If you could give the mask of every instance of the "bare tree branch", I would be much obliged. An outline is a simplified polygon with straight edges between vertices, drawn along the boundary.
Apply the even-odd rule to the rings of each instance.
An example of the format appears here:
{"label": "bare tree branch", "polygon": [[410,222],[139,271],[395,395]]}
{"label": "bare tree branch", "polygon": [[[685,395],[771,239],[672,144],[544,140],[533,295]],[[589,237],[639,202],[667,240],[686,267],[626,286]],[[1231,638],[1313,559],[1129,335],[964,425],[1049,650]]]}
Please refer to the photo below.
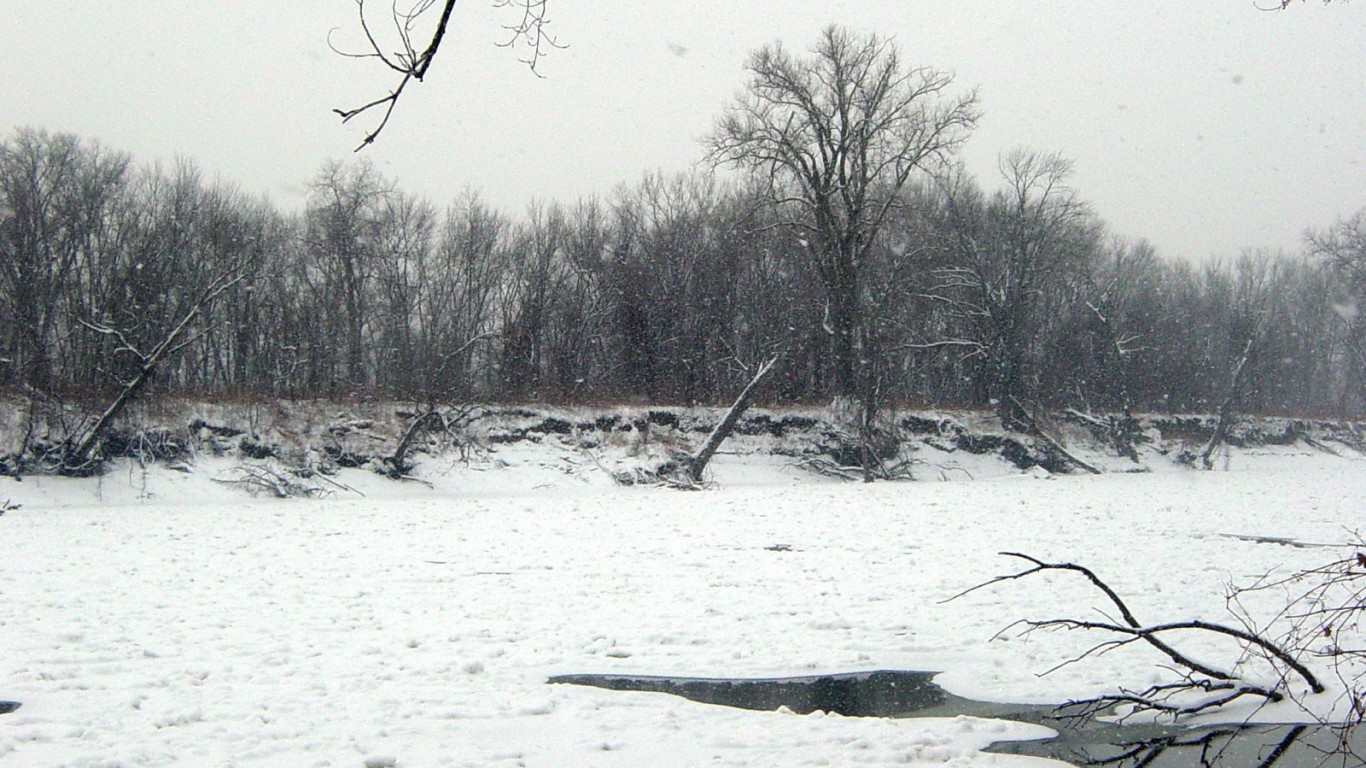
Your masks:
{"label": "bare tree branch", "polygon": [[[1280,686],[1264,686],[1247,681],[1233,673],[1193,659],[1170,644],[1161,635],[1179,631],[1201,631],[1232,638],[1251,648],[1255,648],[1299,677],[1316,694],[1326,689],[1315,675],[1287,649],[1253,632],[1201,620],[1190,620],[1151,625],[1141,623],[1118,593],[1088,568],[1072,563],[1049,563],[1029,555],[1016,552],[1001,552],[1005,556],[1025,560],[1031,566],[1015,573],[996,577],[948,598],[954,600],[983,588],[1044,572],[1061,571],[1079,573],[1104,595],[1119,613],[1119,621],[1091,621],[1075,619],[1024,620],[1011,626],[1026,626],[1026,632],[1052,628],[1096,630],[1122,635],[1119,639],[1099,643],[1059,667],[1138,641],[1144,642],[1161,652],[1185,672],[1179,682],[1154,686],[1140,692],[1126,691],[1067,703],[1062,709],[1073,708],[1073,716],[1086,719],[1116,704],[1131,704],[1141,709],[1179,716],[1192,714],[1225,705],[1243,696],[1254,696],[1270,701],[1283,700],[1285,693]],[[1185,693],[1213,694],[1191,702],[1176,701],[1173,697]]]}
{"label": "bare tree branch", "polygon": [[[354,0],[361,30],[366,42],[365,47],[358,52],[344,51],[333,44],[329,35],[329,46],[338,54],[348,58],[376,59],[385,67],[401,76],[398,83],[388,94],[354,108],[333,110],[345,123],[374,109],[382,109],[382,116],[377,126],[364,136],[356,152],[372,144],[387,125],[404,91],[411,82],[424,80],[445,38],[456,0],[442,0],[438,17],[428,39],[420,36],[422,18],[436,6],[437,0],[417,0],[405,10],[395,1],[390,14],[399,51],[389,50],[372,29],[366,14],[366,0]],[[510,37],[497,45],[508,48],[523,42],[531,52],[522,60],[539,77],[538,64],[549,48],[563,48],[545,28],[549,21],[546,15],[548,0],[492,0],[496,8],[513,8],[522,12],[521,18],[513,24],[503,25]],[[415,44],[415,36],[426,41],[420,52]]]}

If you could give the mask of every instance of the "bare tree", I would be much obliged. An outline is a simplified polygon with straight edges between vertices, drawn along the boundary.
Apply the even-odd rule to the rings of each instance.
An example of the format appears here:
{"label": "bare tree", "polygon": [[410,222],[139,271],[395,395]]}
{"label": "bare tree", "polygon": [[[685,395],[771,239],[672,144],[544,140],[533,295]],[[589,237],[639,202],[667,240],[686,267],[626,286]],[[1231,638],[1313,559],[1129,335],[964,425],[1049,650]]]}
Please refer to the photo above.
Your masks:
{"label": "bare tree", "polygon": [[1155,250],[1146,240],[1131,244],[1116,236],[1102,251],[1098,259],[1073,280],[1057,331],[1051,334],[1050,355],[1040,375],[1045,387],[1060,392],[1070,389],[1078,404],[1067,412],[1070,417],[1089,426],[1099,437],[1102,433],[1118,454],[1139,461],[1135,443],[1140,437],[1139,421],[1134,417],[1135,395],[1132,374],[1152,340],[1147,338],[1141,296],[1150,291],[1158,263]]}
{"label": "bare tree", "polygon": [[914,173],[937,170],[965,138],[978,117],[975,94],[949,95],[952,76],[934,68],[906,66],[892,41],[876,35],[861,36],[838,26],[827,27],[809,56],[794,55],[780,44],[766,45],[749,58],[750,81],[745,90],[722,115],[708,141],[712,160],[741,167],[761,179],[780,223],[796,232],[816,269],[826,293],[826,326],[832,337],[836,394],[844,398],[861,399],[869,377],[864,370],[876,353],[868,348],[862,279],[865,261],[878,233]]}
{"label": "bare tree", "polygon": [[373,383],[370,361],[374,348],[368,341],[377,319],[374,315],[376,274],[380,255],[380,234],[384,227],[385,211],[395,192],[393,184],[376,171],[372,164],[363,160],[351,166],[331,161],[318,174],[311,187],[305,232],[307,252],[311,267],[308,272],[313,291],[317,296],[320,316],[312,321],[331,324],[334,336],[331,342],[343,350],[339,366],[334,362],[327,386],[366,389]]}
{"label": "bare tree", "polygon": [[498,305],[508,266],[507,241],[509,226],[507,218],[484,202],[477,194],[471,192],[463,195],[448,207],[444,221],[438,230],[433,263],[427,274],[428,302],[424,309],[428,355],[431,367],[429,388],[463,398],[490,389],[495,359],[488,349],[470,342],[475,339],[490,339],[500,333]]}
{"label": "bare tree", "polygon": [[427,389],[426,355],[419,325],[414,321],[425,292],[432,288],[423,280],[424,264],[431,259],[436,214],[428,202],[398,191],[384,198],[376,238],[376,266],[375,277],[377,305],[373,313],[377,330],[377,360],[375,380],[377,387],[393,396],[412,396]]}
{"label": "bare tree", "polygon": [[1078,297],[1079,311],[1094,319],[1096,347],[1094,356],[1100,368],[1092,376],[1094,386],[1108,396],[1119,412],[1126,418],[1131,417],[1134,405],[1129,382],[1131,361],[1143,348],[1143,335],[1135,326],[1136,296],[1155,272],[1156,251],[1146,240],[1131,244],[1116,239],[1092,268],[1083,275],[1082,295]]}
{"label": "bare tree", "polygon": [[128,158],[71,136],[24,129],[0,146],[0,298],[6,317],[0,342],[18,381],[45,390],[53,380],[58,332],[68,333],[73,329],[61,327],[61,310],[74,293],[76,278],[89,266],[98,237],[118,205],[128,183]]}
{"label": "bare tree", "polygon": [[611,231],[604,208],[594,198],[579,203],[566,213],[566,225],[562,245],[567,267],[563,293],[551,314],[548,334],[550,351],[548,363],[552,385],[561,397],[575,397],[587,392],[602,392],[610,386],[609,377],[612,370],[608,341],[612,300],[605,276],[605,254],[609,246]]}
{"label": "bare tree", "polygon": [[[377,126],[364,137],[357,151],[373,143],[387,124],[406,87],[413,81],[423,81],[443,42],[456,4],[456,0],[428,0],[412,0],[411,5],[404,6],[397,0],[390,6],[385,26],[393,25],[389,34],[381,34],[367,11],[365,0],[354,0],[360,27],[366,43],[357,51],[344,51],[333,45],[333,50],[348,58],[373,59],[399,76],[398,84],[387,94],[355,108],[334,110],[344,123],[373,109],[382,110],[382,116]],[[500,45],[504,47],[522,46],[526,51],[524,61],[535,73],[540,60],[550,48],[561,47],[545,27],[549,22],[546,13],[549,0],[493,0],[494,7],[511,9],[514,14],[520,13],[520,18],[503,27],[508,36]],[[430,13],[436,9],[435,21]]]}
{"label": "bare tree", "polygon": [[948,210],[953,222],[948,229],[953,240],[952,263],[938,270],[939,281],[934,294],[961,322],[967,335],[951,341],[973,350],[986,365],[987,389],[1005,428],[1038,434],[1032,411],[1038,406],[1039,331],[1058,308],[1059,291],[1068,275],[1080,272],[1097,252],[1100,227],[1090,209],[1067,183],[1071,163],[1056,154],[1041,154],[1018,150],[1003,156],[1000,166],[1006,188],[984,200],[974,186],[960,180],[950,189]]}
{"label": "bare tree", "polygon": [[1344,388],[1341,402],[1344,412],[1350,396],[1354,395],[1361,402],[1366,402],[1366,210],[1362,210],[1347,219],[1339,221],[1325,231],[1311,232],[1308,236],[1309,251],[1336,279],[1336,288],[1329,297],[1330,308],[1345,329],[1342,343],[1347,369],[1345,379],[1356,384]]}
{"label": "bare tree", "polygon": [[1255,395],[1256,371],[1265,355],[1276,306],[1280,260],[1267,253],[1244,253],[1235,265],[1232,302],[1227,309],[1229,324],[1227,370],[1227,383],[1220,397],[1214,429],[1200,455],[1201,466],[1207,470],[1214,468],[1214,454],[1227,440],[1239,414],[1247,409],[1249,395]]}
{"label": "bare tree", "polygon": [[563,241],[566,235],[566,219],[562,207],[532,204],[527,211],[527,221],[515,229],[512,239],[507,279],[503,283],[499,305],[502,312],[503,343],[500,350],[499,375],[499,394],[505,397],[522,398],[529,394],[540,396],[545,375],[546,337],[550,328],[555,303],[563,300],[568,276],[563,250]]}

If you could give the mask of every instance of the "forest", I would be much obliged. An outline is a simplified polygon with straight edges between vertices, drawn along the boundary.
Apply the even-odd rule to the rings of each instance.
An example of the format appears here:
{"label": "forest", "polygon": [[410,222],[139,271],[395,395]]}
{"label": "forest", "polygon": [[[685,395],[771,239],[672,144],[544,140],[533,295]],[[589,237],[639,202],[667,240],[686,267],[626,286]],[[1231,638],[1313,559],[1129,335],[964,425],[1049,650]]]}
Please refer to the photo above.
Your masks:
{"label": "forest", "polygon": [[[766,398],[780,403],[820,403],[838,395],[828,303],[799,232],[785,226],[755,187],[704,170],[680,175],[651,174],[603,199],[532,203],[516,218],[493,209],[470,191],[442,205],[410,195],[364,160],[326,165],[312,178],[306,211],[287,213],[224,182],[208,182],[191,161],[142,168],[126,155],[72,135],[21,129],[0,145],[0,382],[74,399],[110,392],[132,375],[140,350],[155,346],[215,278],[239,277],[195,318],[180,353],[162,367],[148,391],[208,398],[433,398],[489,401],[718,403],[733,395],[760,360],[783,350],[782,370]],[[1019,152],[1003,157],[1000,179],[977,180],[960,173],[907,185],[868,253],[861,290],[868,319],[865,346],[887,403],[980,408],[1010,398],[1048,408],[1198,412],[1211,410],[1226,396],[1232,371],[1246,355],[1240,409],[1263,414],[1358,416],[1366,405],[1366,321],[1356,309],[1366,297],[1366,218],[1362,213],[1308,234],[1303,253],[1246,251],[1235,260],[1196,264],[1162,257],[1146,241],[1115,236],[1068,183],[1065,159]]]}

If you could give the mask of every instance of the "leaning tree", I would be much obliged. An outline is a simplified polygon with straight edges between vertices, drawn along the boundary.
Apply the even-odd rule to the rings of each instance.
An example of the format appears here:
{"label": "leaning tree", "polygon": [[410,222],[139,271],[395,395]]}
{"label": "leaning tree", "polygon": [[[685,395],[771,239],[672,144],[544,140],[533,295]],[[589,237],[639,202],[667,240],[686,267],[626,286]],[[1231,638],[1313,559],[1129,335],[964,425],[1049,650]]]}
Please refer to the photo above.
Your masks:
{"label": "leaning tree", "polygon": [[749,58],[749,84],[721,116],[707,142],[713,162],[748,171],[761,182],[778,223],[794,232],[815,268],[825,292],[825,327],[830,336],[835,396],[849,401],[867,401],[877,352],[868,348],[869,321],[863,280],[880,231],[914,174],[937,170],[966,137],[978,117],[975,93],[951,95],[952,75],[934,68],[907,66],[893,41],[874,34],[862,36],[838,26],[829,26],[809,55],[794,54],[778,43],[761,48]]}

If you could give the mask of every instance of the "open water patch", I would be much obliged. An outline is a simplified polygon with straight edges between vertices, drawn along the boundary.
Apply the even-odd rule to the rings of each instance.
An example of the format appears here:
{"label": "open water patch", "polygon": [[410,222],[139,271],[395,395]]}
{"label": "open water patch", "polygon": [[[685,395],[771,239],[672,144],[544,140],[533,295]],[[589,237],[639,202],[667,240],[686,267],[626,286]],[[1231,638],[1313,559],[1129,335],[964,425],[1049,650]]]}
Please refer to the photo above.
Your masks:
{"label": "open water patch", "polygon": [[0,715],[7,714],[16,710],[22,705],[18,702],[10,701],[0,701]]}
{"label": "open water patch", "polygon": [[1059,736],[1041,742],[998,742],[986,750],[992,752],[1053,758],[1081,766],[1115,766],[1119,768],[1363,768],[1366,764],[1366,732],[1359,727],[1278,724],[1217,726],[1191,728],[1168,725],[1124,725],[1092,723],[1080,728],[1069,728],[1049,723]]}
{"label": "open water patch", "polygon": [[1120,724],[1091,720],[1080,725],[1056,717],[1055,706],[983,702],[952,695],[932,681],[938,672],[885,670],[868,672],[777,678],[739,679],[587,674],[552,676],[548,683],[583,685],[614,690],[665,693],[704,703],[770,712],[783,707],[800,714],[822,711],[848,716],[905,718],[972,716],[1041,724],[1058,732],[1055,738],[1036,741],[1000,742],[989,747],[988,752],[1046,757],[1080,765],[1095,765],[1133,768],[1366,768],[1366,732],[1359,728],[1295,725],[1220,726],[1196,728],[1164,724]]}
{"label": "open water patch", "polygon": [[784,678],[736,679],[605,675],[564,675],[550,678],[549,683],[585,685],[616,690],[667,693],[700,702],[755,710],[770,711],[783,707],[800,714],[807,714],[818,710],[848,716],[877,717],[899,717],[943,707],[958,699],[931,681],[937,673],[908,671],[876,671],[870,672]]}

